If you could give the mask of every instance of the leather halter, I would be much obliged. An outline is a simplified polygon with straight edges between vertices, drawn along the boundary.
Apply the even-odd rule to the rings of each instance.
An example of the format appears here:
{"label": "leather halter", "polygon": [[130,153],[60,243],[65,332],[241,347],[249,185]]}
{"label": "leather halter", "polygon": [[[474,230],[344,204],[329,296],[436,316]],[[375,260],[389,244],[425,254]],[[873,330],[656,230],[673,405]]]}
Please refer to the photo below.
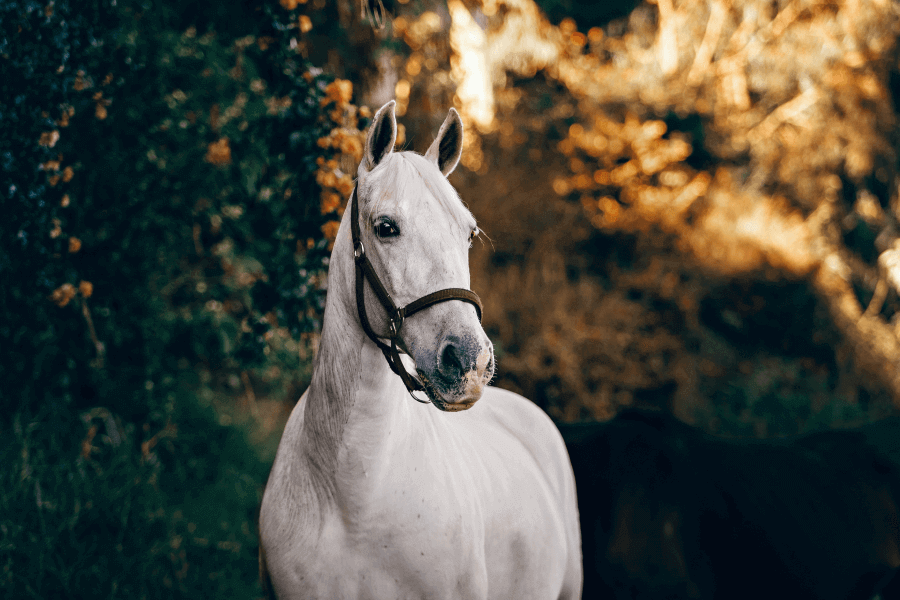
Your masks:
{"label": "leather halter", "polygon": [[[475,308],[480,322],[482,315],[482,307],[479,297],[472,291],[460,288],[450,288],[431,293],[412,302],[406,306],[398,308],[379,278],[367,256],[361,240],[357,191],[355,186],[349,201],[351,212],[351,230],[356,271],[356,298],[360,322],[367,336],[377,345],[384,355],[392,371],[400,377],[410,394],[416,401],[428,404],[431,400],[415,397],[414,391],[425,391],[423,384],[407,372],[401,361],[397,344],[404,319],[434,304],[451,300],[460,300],[472,304]],[[389,324],[390,336],[378,336],[372,328],[366,314],[364,290],[364,279],[368,281],[373,291],[386,311]],[[380,337],[386,337],[390,342],[390,346],[381,341]]]}

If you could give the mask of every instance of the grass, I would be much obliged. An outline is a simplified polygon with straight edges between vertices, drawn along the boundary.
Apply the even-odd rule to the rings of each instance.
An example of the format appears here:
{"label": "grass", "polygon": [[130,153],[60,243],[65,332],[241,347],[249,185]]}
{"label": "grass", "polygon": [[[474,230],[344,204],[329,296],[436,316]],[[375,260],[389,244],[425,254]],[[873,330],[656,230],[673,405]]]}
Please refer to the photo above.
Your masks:
{"label": "grass", "polygon": [[186,392],[168,403],[165,422],[158,429],[128,423],[102,407],[62,417],[47,409],[35,414],[17,413],[2,429],[0,484],[0,596],[11,598],[253,598],[261,596],[257,580],[257,512],[276,441],[250,443],[248,422],[223,426],[221,414]]}

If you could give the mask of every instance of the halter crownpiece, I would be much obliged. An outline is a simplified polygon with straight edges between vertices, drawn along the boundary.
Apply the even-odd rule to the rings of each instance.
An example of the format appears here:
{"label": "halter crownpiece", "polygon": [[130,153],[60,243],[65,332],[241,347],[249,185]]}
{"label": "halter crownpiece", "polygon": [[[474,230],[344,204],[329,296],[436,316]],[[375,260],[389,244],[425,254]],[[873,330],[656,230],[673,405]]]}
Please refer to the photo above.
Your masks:
{"label": "halter crownpiece", "polygon": [[[434,304],[451,300],[459,300],[470,303],[475,307],[480,322],[482,317],[482,305],[478,296],[470,290],[459,288],[449,288],[432,293],[418,299],[403,307],[398,308],[379,278],[367,256],[361,240],[357,189],[355,186],[349,201],[351,212],[351,230],[356,276],[355,282],[357,306],[361,324],[368,337],[377,345],[384,355],[392,371],[400,377],[410,394],[416,401],[428,404],[431,400],[418,398],[413,392],[425,391],[424,385],[407,372],[401,361],[397,342],[404,319]],[[373,330],[367,317],[364,293],[364,280],[368,280],[373,291],[387,313],[390,334],[386,339],[390,340],[390,345],[385,344]]]}

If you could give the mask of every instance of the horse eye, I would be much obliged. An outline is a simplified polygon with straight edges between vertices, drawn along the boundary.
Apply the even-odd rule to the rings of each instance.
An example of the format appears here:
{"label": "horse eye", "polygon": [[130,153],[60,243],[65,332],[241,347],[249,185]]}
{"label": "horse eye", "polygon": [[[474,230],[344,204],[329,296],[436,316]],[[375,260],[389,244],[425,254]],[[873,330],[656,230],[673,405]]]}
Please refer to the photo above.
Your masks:
{"label": "horse eye", "polygon": [[398,236],[400,232],[394,224],[386,220],[378,222],[375,226],[375,233],[380,238],[389,238]]}
{"label": "horse eye", "polygon": [[476,226],[471,232],[469,238],[469,248],[470,246],[471,248],[474,238],[480,234],[480,230]]}

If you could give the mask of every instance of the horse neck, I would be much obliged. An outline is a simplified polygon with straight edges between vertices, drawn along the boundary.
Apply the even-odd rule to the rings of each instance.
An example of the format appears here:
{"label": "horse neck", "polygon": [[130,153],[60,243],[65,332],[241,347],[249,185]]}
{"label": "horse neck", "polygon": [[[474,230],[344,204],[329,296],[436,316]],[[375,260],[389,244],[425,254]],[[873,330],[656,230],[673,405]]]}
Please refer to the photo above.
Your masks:
{"label": "horse neck", "polygon": [[[353,260],[350,249],[349,235],[338,236],[330,265],[328,294],[321,340],[306,401],[304,420],[303,450],[319,484],[339,501],[348,494],[358,496],[360,492],[360,480],[377,481],[379,471],[388,467],[390,452],[388,441],[391,432],[397,433],[399,423],[405,421],[412,404],[400,379],[390,369],[382,353],[362,330],[357,314]],[[381,307],[367,307],[371,311]]]}

